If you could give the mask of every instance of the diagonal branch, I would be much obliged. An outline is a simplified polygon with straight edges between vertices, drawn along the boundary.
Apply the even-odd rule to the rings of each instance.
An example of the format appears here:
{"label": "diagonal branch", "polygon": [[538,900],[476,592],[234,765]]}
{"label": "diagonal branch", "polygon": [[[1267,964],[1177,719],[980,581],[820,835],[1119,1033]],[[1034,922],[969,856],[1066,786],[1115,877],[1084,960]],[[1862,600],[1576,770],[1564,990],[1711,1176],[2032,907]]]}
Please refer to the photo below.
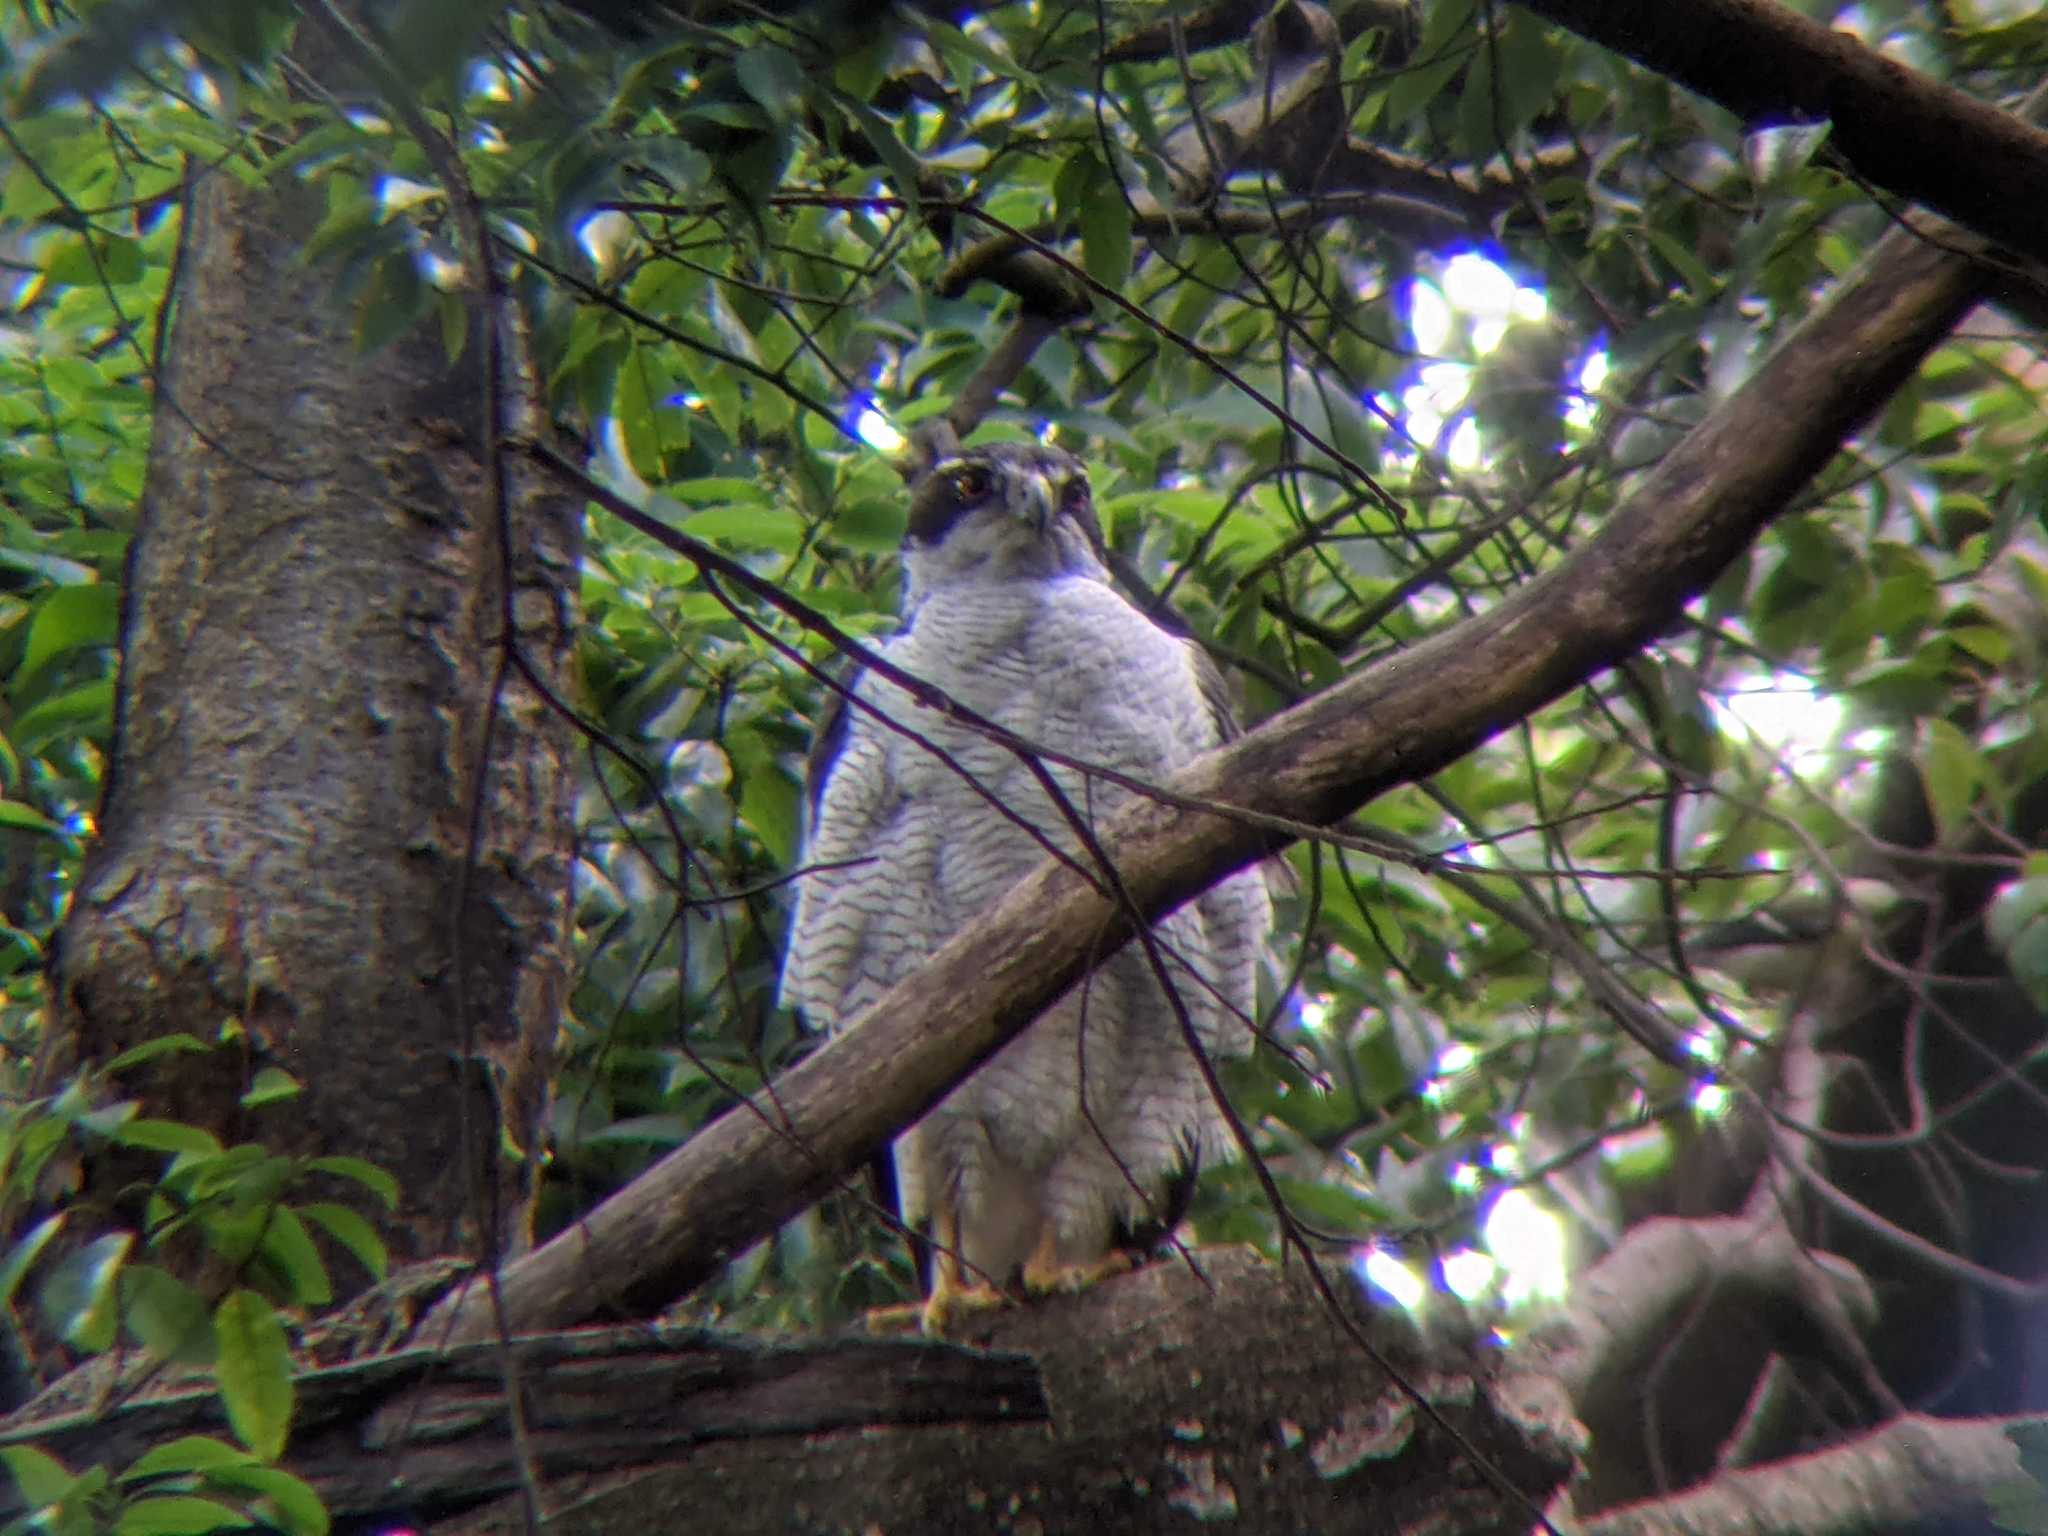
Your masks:
{"label": "diagonal branch", "polygon": [[[1176,775],[1170,790],[1262,815],[1327,825],[1388,789],[1434,772],[1648,642],[1765,528],[1987,290],[1982,243],[1961,231],[1920,228],[1887,236],[1867,265],[1643,481],[1595,538],[1495,607],[1306,701]],[[701,1283],[727,1259],[827,1192],[1131,935],[1117,901],[1075,871],[1048,860],[837,1039],[776,1081],[775,1106],[788,1129],[748,1112],[727,1114],[573,1227],[503,1272],[504,1306],[516,1330],[554,1327],[608,1310],[647,1311]],[[1103,840],[1139,910],[1162,914],[1284,842],[1268,823],[1144,799],[1118,815]],[[481,1290],[448,1300],[422,1325],[426,1340],[477,1338],[493,1326]]]}
{"label": "diagonal branch", "polygon": [[2048,262],[2048,132],[1964,91],[1884,57],[1855,39],[1772,0],[1690,0],[1677,4],[1643,4],[1638,0],[1520,0],[1525,7],[1717,102],[1754,128],[1788,122],[1829,122],[1831,145],[1862,177],[1932,208],[2032,259]]}

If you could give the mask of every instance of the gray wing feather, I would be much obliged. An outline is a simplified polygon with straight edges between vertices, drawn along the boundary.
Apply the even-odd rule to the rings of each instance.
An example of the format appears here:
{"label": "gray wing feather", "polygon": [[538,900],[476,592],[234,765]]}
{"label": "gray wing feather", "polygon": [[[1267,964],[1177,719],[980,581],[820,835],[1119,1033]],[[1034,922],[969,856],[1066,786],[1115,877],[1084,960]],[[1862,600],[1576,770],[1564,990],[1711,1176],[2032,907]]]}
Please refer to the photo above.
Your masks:
{"label": "gray wing feather", "polygon": [[861,682],[864,669],[856,669],[841,691],[835,689],[806,763],[806,828],[801,856],[797,900],[781,982],[781,1005],[802,1011],[813,1028],[835,1029],[851,1015],[865,965],[878,940],[873,925],[879,908],[872,898],[888,876],[881,836],[892,789],[889,761],[869,734],[855,730],[856,711],[846,696]]}
{"label": "gray wing feather", "polygon": [[857,665],[845,675],[834,679],[838,685],[831,690],[830,700],[806,759],[804,795],[807,817],[814,823],[830,772],[846,743],[851,712],[847,697],[858,685],[866,669]]}

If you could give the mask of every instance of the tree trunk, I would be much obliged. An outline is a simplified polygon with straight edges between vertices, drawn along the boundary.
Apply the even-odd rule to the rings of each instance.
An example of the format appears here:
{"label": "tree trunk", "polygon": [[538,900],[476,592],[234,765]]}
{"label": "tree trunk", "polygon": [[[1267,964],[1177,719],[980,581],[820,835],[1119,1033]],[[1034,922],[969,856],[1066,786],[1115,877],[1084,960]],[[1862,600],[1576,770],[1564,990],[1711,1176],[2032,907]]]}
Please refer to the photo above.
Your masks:
{"label": "tree trunk", "polygon": [[[531,1170],[502,1155],[500,1134],[531,1150],[546,1092],[549,1046],[566,1000],[572,736],[565,722],[499,661],[509,643],[551,684],[566,672],[580,504],[509,467],[501,491],[486,457],[502,423],[486,422],[486,312],[472,299],[466,351],[451,364],[439,336],[422,326],[366,356],[329,271],[301,257],[326,208],[319,187],[286,177],[253,189],[218,169],[192,182],[142,515],[129,559],[116,723],[99,830],[60,939],[44,1081],[172,1030],[211,1040],[238,1023],[236,1049],[163,1058],[120,1082],[159,1114],[288,1153],[355,1154],[387,1166],[403,1190],[384,1232],[398,1258],[463,1250],[518,1232]],[[285,1110],[247,1111],[237,1102],[257,1070],[275,1065],[304,1089]],[[106,1217],[134,1169],[117,1159],[84,1170],[83,1201]],[[522,413],[532,382],[510,365],[497,393]],[[302,40],[296,56],[317,76],[323,67]]]}

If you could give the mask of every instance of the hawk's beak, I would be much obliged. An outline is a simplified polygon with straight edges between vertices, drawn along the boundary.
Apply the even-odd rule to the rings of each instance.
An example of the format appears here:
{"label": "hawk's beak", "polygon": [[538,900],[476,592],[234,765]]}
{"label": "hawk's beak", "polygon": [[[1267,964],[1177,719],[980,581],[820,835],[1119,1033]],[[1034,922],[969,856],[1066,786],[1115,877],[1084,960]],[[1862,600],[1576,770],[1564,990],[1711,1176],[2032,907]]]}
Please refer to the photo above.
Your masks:
{"label": "hawk's beak", "polygon": [[1049,477],[1042,473],[1031,470],[1020,477],[1014,509],[1019,517],[1028,520],[1036,531],[1042,534],[1050,527],[1059,504],[1058,491]]}

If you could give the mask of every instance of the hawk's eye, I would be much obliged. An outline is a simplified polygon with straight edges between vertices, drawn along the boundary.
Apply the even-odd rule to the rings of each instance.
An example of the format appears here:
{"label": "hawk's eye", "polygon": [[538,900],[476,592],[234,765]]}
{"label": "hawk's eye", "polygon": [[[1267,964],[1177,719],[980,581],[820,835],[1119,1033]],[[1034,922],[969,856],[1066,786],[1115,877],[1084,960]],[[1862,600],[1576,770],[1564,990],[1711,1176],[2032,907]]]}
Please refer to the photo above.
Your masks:
{"label": "hawk's eye", "polygon": [[1077,476],[1067,481],[1061,490],[1061,505],[1063,510],[1070,512],[1077,512],[1086,508],[1090,499],[1090,488],[1085,478]]}
{"label": "hawk's eye", "polygon": [[963,503],[976,502],[987,496],[992,488],[992,478],[986,469],[978,466],[971,466],[958,469],[953,475],[953,489],[956,496]]}

